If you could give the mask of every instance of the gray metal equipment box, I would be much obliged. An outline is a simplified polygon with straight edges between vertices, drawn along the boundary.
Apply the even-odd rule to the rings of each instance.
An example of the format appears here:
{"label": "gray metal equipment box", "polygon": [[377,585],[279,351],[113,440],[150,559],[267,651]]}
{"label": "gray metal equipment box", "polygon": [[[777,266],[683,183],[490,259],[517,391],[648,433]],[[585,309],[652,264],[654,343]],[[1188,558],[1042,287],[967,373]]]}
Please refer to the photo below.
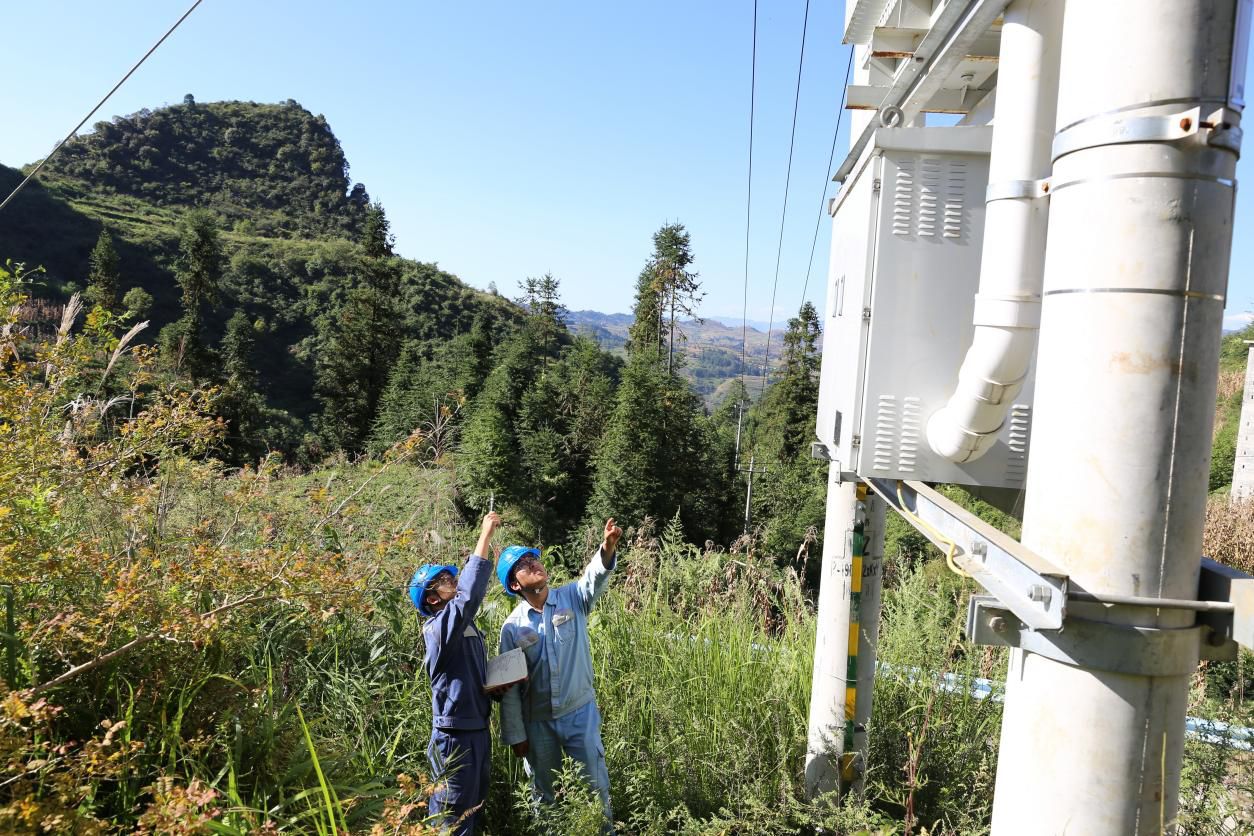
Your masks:
{"label": "gray metal equipment box", "polygon": [[865,477],[947,482],[988,487],[1023,488],[1026,475],[1034,365],[992,448],[978,460],[960,465],[936,455],[927,444],[926,428],[929,417],[945,405],[957,382],[958,373],[973,336],[972,315],[979,281],[991,127],[881,128],[829,208],[834,219],[826,310],[817,435],[844,473]]}

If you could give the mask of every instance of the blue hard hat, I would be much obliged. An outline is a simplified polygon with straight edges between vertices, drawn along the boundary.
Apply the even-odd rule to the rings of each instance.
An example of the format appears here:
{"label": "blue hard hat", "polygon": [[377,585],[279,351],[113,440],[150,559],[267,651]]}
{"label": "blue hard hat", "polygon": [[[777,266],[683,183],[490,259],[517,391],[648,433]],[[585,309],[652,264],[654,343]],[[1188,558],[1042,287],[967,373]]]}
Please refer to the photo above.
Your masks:
{"label": "blue hard hat", "polygon": [[538,560],[542,556],[538,549],[515,545],[511,545],[503,550],[497,559],[496,570],[499,581],[507,593],[512,596],[518,594],[509,588],[509,583],[515,564],[525,556],[534,555]]}
{"label": "blue hard hat", "polygon": [[433,579],[442,572],[448,571],[455,579],[458,574],[458,569],[451,565],[425,564],[418,569],[413,576],[408,586],[408,593],[411,601],[421,614],[426,617],[431,617],[435,614],[430,612],[425,601],[425,594],[428,586]]}

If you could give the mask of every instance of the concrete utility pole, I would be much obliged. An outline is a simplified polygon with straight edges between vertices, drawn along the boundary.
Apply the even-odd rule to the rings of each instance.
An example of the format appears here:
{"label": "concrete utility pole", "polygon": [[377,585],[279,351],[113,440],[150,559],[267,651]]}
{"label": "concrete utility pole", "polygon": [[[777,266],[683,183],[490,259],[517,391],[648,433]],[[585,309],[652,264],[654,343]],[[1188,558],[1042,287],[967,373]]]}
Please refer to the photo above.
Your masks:
{"label": "concrete utility pole", "polygon": [[848,480],[841,482],[838,464],[834,462],[829,473],[828,498],[821,571],[805,777],[809,797],[841,789],[860,793],[865,769],[866,725],[871,715],[878,629],[886,507],[883,501],[869,493],[864,483]]}
{"label": "concrete utility pole", "polygon": [[[1022,543],[1068,573],[1072,589],[1090,593],[1191,599],[1196,598],[1218,365],[1218,349],[1230,254],[1245,33],[1233,43],[1247,0],[1073,0],[1066,4],[1035,402]],[[1107,606],[1073,600],[1066,618],[1107,624],[1083,649],[1090,662],[1072,666],[1020,648],[1011,653],[992,824],[993,834],[1154,834],[1175,831],[1187,698],[1198,655],[1197,642],[1168,640],[1194,625],[1194,612],[1139,606]],[[1161,641],[1163,652],[1139,661],[1139,672],[1111,673],[1101,654],[1115,654],[1121,638]]]}
{"label": "concrete utility pole", "polygon": [[1246,344],[1250,346],[1247,362],[1242,405],[1239,424],[1230,501],[1235,502],[1243,501],[1254,497],[1254,406],[1251,402],[1254,398],[1254,341],[1246,340]]}
{"label": "concrete utility pole", "polygon": [[[886,505],[852,477],[842,482],[840,461],[830,462],[810,706],[805,781],[808,797],[842,789],[861,792],[866,750],[866,726],[871,714],[877,643]],[[888,78],[869,61],[869,45],[853,45],[853,84],[886,83]],[[851,146],[876,114],[872,112],[851,110],[849,135]],[[856,604],[853,581],[855,562],[860,566]],[[854,531],[860,535],[862,545],[855,558]]]}
{"label": "concrete utility pole", "polygon": [[751,454],[751,459],[748,468],[739,467],[738,470],[747,474],[746,500],[744,514],[744,533],[748,534],[751,522],[751,508],[753,480],[755,474],[764,474],[769,470],[765,467],[761,468],[755,468],[755,454]]}

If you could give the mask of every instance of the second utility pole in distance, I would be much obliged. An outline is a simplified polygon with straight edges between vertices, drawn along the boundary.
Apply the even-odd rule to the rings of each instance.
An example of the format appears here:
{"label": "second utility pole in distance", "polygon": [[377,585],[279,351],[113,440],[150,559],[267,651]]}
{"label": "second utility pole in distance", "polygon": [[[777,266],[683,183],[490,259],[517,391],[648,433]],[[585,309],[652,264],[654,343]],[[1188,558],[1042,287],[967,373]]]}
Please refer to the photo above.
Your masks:
{"label": "second utility pole in distance", "polygon": [[739,471],[748,473],[746,500],[744,516],[744,533],[747,534],[750,526],[753,479],[755,473],[763,474],[767,472],[767,468],[755,469],[754,465],[755,457],[752,453],[751,458],[748,468],[738,467]]}

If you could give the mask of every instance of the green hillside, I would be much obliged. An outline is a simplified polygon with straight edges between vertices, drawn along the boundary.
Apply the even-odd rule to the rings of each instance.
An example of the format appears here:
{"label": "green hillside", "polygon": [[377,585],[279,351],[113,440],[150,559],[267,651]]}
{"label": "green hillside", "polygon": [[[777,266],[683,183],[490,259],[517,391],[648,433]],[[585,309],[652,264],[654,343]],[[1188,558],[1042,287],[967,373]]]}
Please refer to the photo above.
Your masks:
{"label": "green hillside", "polygon": [[130,196],[156,207],[207,207],[213,209],[231,226],[269,236],[310,237],[353,235],[359,231],[370,199],[360,182],[350,190],[348,161],[324,116],[312,114],[291,99],[281,105],[241,102],[195,103],[189,94],[182,104],[96,123],[94,131],[66,146],[47,166],[51,174],[94,184],[93,190],[101,194]]}
{"label": "green hillside", "polygon": [[1231,487],[1248,352],[1247,340],[1254,340],[1254,324],[1239,331],[1224,336],[1221,343],[1220,366],[1209,486],[1211,491],[1226,491]]}
{"label": "green hillside", "polygon": [[[348,163],[326,120],[290,101],[280,106],[239,102],[187,103],[98,123],[93,132],[69,143],[0,217],[0,257],[44,269],[31,292],[59,303],[87,286],[90,253],[103,230],[111,236],[118,255],[120,300],[136,287],[151,295],[151,304],[130,314],[152,320],[140,340],[153,341],[183,315],[177,272],[180,226],[194,209],[209,212],[220,244],[222,267],[212,303],[203,314],[204,341],[212,348],[222,343],[230,316],[242,313],[253,328],[251,360],[268,406],[291,415],[282,434],[264,438],[268,447],[290,448],[309,429],[320,404],[315,392],[319,343],[328,338],[347,299],[383,270],[395,286],[396,322],[388,365],[405,342],[442,341],[469,330],[477,317],[516,323],[521,313],[502,297],[476,291],[434,265],[391,256],[385,229],[382,259],[369,256],[362,242],[371,208],[364,185],[349,186]],[[0,166],[0,190],[9,191],[25,172]]]}

